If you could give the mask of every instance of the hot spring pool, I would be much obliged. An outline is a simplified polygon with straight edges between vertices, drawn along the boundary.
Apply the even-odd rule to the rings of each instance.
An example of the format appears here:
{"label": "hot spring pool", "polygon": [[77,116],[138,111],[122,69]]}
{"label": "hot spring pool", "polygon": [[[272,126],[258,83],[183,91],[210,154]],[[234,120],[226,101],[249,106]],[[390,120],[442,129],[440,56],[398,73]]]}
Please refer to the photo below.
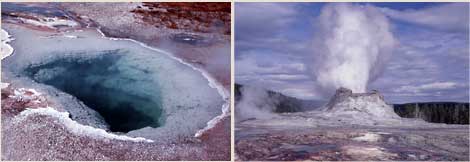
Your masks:
{"label": "hot spring pool", "polygon": [[[69,37],[57,36],[51,37],[47,32],[34,31],[18,26],[8,26],[7,31],[16,38],[11,44],[15,49],[14,55],[2,60],[2,69],[13,75],[1,74],[13,82],[23,80],[31,80],[38,89],[47,89],[46,92],[60,91],[72,96],[100,115],[95,118],[103,118],[110,131],[126,133],[130,136],[137,136],[152,139],[172,139],[183,136],[192,136],[199,130],[207,126],[207,122],[222,113],[222,106],[226,102],[217,89],[210,85],[208,79],[192,67],[182,63],[161,51],[146,48],[135,42],[124,40],[112,40],[102,37],[93,29],[68,33],[79,37],[74,39]],[[84,114],[74,114],[75,106],[62,106],[75,118],[80,119]],[[50,97],[54,97],[51,92]],[[69,101],[61,101],[65,103]]]}
{"label": "hot spring pool", "polygon": [[[30,67],[25,70],[26,75],[38,82],[53,86],[58,89],[76,97],[86,105],[95,110],[101,115],[109,126],[110,130],[114,132],[127,132],[149,126],[154,128],[158,127],[164,123],[162,115],[161,93],[158,86],[149,87],[150,94],[146,94],[134,93],[133,90],[125,87],[134,87],[140,84],[135,76],[129,76],[118,67],[116,67],[116,63],[122,56],[116,51],[94,58],[80,60],[80,59],[63,58],[39,65]],[[145,76],[150,71],[135,69],[137,73],[141,72],[141,76]]]}

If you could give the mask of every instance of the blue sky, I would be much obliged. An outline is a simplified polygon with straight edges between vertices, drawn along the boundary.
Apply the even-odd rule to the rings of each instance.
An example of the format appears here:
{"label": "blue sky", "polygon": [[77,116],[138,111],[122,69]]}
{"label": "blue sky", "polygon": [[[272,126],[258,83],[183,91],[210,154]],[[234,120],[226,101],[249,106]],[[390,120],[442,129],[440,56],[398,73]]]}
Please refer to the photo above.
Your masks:
{"label": "blue sky", "polygon": [[[398,40],[399,44],[386,64],[383,71],[376,80],[369,82],[368,90],[376,89],[382,92],[388,102],[399,103],[425,101],[468,101],[469,95],[469,3],[356,3],[353,5],[371,5],[376,7],[386,16],[390,23],[393,36]],[[317,34],[314,25],[325,3],[235,3],[235,79],[237,83],[256,85],[292,96],[307,99],[326,99],[332,92],[326,94],[317,90],[317,84],[308,67],[313,63],[308,59],[316,53],[312,53],[312,40]]]}

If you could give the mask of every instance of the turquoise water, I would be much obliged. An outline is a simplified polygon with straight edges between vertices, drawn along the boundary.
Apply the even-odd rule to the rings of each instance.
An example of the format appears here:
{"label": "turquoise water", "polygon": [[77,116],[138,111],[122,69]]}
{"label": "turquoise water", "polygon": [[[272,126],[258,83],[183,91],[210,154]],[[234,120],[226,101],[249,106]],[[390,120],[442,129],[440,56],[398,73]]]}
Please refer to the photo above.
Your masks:
{"label": "turquoise water", "polygon": [[[53,105],[70,113],[73,119],[83,124],[93,126],[97,123],[109,125],[110,131],[119,132],[127,132],[127,135],[143,137],[154,140],[168,141],[183,136],[193,136],[195,132],[207,126],[208,121],[221,114],[222,106],[225,100],[214,86],[200,72],[176,59],[172,58],[170,53],[154,49],[150,49],[132,41],[122,40],[111,40],[104,38],[95,30],[88,30],[68,32],[67,35],[78,36],[75,39],[58,35],[51,35],[47,32],[32,30],[17,25],[5,24],[5,29],[16,39],[10,43],[16,52],[2,61],[2,81],[8,82],[21,87],[36,89],[47,96]],[[88,113],[90,108],[94,110],[100,114]],[[78,101],[83,102],[86,106],[79,106]]]}
{"label": "turquoise water", "polygon": [[[110,130],[116,132],[125,132],[149,126],[155,128],[160,126],[164,122],[160,119],[162,116],[162,108],[160,95],[157,87],[152,87],[152,95],[138,94],[133,94],[132,89],[127,89],[124,87],[133,87],[133,85],[138,83],[134,76],[129,76],[124,72],[120,68],[116,67],[116,62],[120,60],[122,56],[116,53],[119,51],[108,51],[109,54],[100,55],[95,58],[79,59],[71,57],[65,58],[61,58],[39,65],[30,66],[25,70],[28,76],[38,82],[54,86],[54,87],[72,95],[81,100],[84,104],[100,113],[110,127]],[[150,72],[140,69],[134,69],[141,72],[143,77]],[[117,84],[106,84],[113,82]]]}

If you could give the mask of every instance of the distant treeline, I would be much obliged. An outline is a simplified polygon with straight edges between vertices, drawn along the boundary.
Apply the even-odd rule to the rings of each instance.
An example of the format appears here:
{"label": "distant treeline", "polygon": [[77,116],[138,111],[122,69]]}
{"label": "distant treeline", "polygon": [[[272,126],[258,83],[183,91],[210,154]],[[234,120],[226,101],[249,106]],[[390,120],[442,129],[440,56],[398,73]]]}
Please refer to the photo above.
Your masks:
{"label": "distant treeline", "polygon": [[426,121],[436,123],[459,124],[469,124],[469,103],[445,102],[429,102],[425,103],[414,103],[398,104],[394,104],[394,111],[400,116],[406,118],[420,118]]}
{"label": "distant treeline", "polygon": [[[425,103],[417,103],[395,104],[393,106],[396,113],[400,116],[404,118],[420,118],[428,122],[436,123],[459,124],[469,124],[469,103],[445,102],[429,102]],[[321,106],[326,103],[325,101],[305,100],[298,99],[293,97],[286,96],[280,93],[268,90],[266,90],[270,98],[279,100],[274,111],[279,113],[288,112],[295,112],[312,110]],[[242,97],[241,89],[244,85],[235,84],[235,103],[239,102]]]}

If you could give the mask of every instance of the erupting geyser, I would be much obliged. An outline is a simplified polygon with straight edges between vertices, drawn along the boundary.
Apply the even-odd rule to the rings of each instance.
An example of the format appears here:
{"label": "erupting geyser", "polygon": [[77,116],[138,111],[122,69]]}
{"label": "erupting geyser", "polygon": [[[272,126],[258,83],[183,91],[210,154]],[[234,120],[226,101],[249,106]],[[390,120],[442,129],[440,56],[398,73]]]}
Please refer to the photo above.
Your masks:
{"label": "erupting geyser", "polygon": [[337,88],[344,87],[350,89],[356,93],[362,93],[366,91],[368,82],[376,78],[380,72],[385,61],[390,55],[395,44],[395,40],[390,30],[389,23],[387,19],[379,10],[372,6],[364,6],[345,4],[335,4],[326,5],[322,10],[317,22],[318,31],[313,43],[314,47],[314,63],[312,67],[315,76],[322,89],[330,92]]}

